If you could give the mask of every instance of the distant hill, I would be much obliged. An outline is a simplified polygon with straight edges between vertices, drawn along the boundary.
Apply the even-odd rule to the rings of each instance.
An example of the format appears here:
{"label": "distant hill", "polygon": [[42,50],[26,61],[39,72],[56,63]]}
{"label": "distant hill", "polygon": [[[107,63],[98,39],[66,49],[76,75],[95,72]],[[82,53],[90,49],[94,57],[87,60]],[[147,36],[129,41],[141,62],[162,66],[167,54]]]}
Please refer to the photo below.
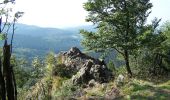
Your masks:
{"label": "distant hill", "polygon": [[[37,56],[41,58],[44,58],[47,53],[51,51],[55,52],[56,54],[60,52],[61,51],[66,51],[70,49],[72,47],[77,47],[81,50],[83,51],[83,47],[82,47],[80,42],[83,37],[80,35],[79,31],[80,29],[84,29],[90,31],[96,31],[95,27],[91,25],[85,26],[74,27],[62,29],[54,28],[44,28],[36,26],[21,24],[17,24],[16,26],[17,28],[15,32],[13,44],[13,53],[18,57],[23,57],[30,61],[32,60],[32,58]],[[118,66],[123,64],[120,63],[123,61],[117,61],[115,52],[113,50],[112,54],[105,59],[107,62],[111,59],[113,59],[114,63]],[[102,53],[96,53],[92,52],[88,54],[96,58],[99,58],[101,54]],[[2,44],[2,42],[0,42],[1,46]],[[10,37],[9,38],[10,40]]]}
{"label": "distant hill", "polygon": [[44,56],[47,52],[52,51],[56,52],[57,53],[60,51],[66,51],[72,47],[75,46],[81,49],[82,49],[80,42],[82,37],[80,36],[79,31],[81,29],[94,30],[93,27],[94,26],[84,26],[69,28],[64,29],[52,28],[44,28],[36,26],[27,25],[23,24],[17,24],[16,27],[17,27],[14,38],[14,43],[13,45],[14,49],[14,53],[20,56],[31,58],[35,56],[40,56],[40,57]]}

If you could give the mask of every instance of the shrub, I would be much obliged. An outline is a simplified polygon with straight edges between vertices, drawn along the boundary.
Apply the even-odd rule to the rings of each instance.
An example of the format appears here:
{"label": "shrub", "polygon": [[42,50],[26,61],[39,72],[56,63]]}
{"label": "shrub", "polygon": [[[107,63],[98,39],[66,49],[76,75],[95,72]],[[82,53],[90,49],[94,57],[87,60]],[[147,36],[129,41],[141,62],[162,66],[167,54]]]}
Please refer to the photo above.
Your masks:
{"label": "shrub", "polygon": [[113,62],[112,61],[109,61],[108,65],[107,63],[107,66],[112,72],[116,72],[116,68]]}
{"label": "shrub", "polygon": [[58,64],[52,68],[52,74],[53,76],[57,76],[62,77],[71,78],[73,74],[74,74],[72,70],[65,65],[63,64]]}
{"label": "shrub", "polygon": [[56,98],[60,98],[64,99],[72,97],[74,94],[74,93],[78,88],[79,87],[75,86],[70,82],[72,80],[64,80],[66,81],[62,81],[62,85],[60,88],[59,87],[57,91],[56,89],[55,96]]}

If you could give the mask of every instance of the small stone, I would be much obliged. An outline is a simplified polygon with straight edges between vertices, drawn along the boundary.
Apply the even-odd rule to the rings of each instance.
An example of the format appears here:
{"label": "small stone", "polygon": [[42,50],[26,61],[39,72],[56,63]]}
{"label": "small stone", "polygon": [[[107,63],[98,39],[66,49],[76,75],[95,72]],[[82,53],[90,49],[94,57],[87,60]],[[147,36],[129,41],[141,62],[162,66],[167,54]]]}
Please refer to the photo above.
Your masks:
{"label": "small stone", "polygon": [[107,87],[107,83],[102,83],[102,89],[106,89]]}
{"label": "small stone", "polygon": [[88,85],[90,86],[88,87],[94,87],[96,83],[94,79],[90,80]]}
{"label": "small stone", "polygon": [[125,81],[125,77],[121,74],[119,75],[118,76],[116,82],[117,86],[122,86],[123,85]]}

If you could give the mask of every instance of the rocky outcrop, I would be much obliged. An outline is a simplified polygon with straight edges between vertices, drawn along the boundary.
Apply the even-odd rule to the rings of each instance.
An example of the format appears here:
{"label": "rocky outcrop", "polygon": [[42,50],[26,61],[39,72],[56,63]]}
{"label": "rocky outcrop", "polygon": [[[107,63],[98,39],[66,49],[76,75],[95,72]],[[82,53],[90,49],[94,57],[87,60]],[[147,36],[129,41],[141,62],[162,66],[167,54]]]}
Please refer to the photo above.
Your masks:
{"label": "rocky outcrop", "polygon": [[[52,72],[49,75],[51,76],[45,76],[41,79],[25,93],[24,92],[22,97],[21,95],[21,100],[60,100],[61,97],[61,100],[82,100],[88,94],[103,94],[100,96],[96,95],[85,98],[85,100],[90,100],[94,99],[96,100],[100,99],[105,100],[105,96],[107,100],[110,100],[116,97],[119,92],[115,89],[110,90],[111,89],[109,86],[107,82],[113,78],[112,72],[108,69],[104,61],[101,61],[97,59],[91,57],[81,52],[78,48],[74,47],[69,50],[69,51],[58,54],[57,60],[58,64],[53,67],[55,68],[52,68]],[[65,77],[69,78],[65,81]],[[79,87],[82,86],[82,88]],[[106,90],[108,90],[110,91],[106,91]]]}
{"label": "rocky outcrop", "polygon": [[102,83],[107,82],[112,78],[113,78],[112,72],[108,69],[104,61],[101,61],[98,59],[93,58],[81,52],[78,48],[74,47],[73,46],[70,50],[61,54],[60,53],[60,57],[62,64],[65,64],[70,70],[74,70],[74,71],[76,74],[72,76],[72,81],[74,84],[78,84],[87,83],[91,80],[93,79],[97,82]]}
{"label": "rocky outcrop", "polygon": [[60,54],[62,61],[62,63],[66,65],[66,66],[70,66],[70,68],[72,68],[77,71],[81,69],[80,68],[88,61],[86,60],[91,60],[94,64],[105,65],[104,62],[97,59],[95,59],[83,53],[76,47],[73,47],[68,51]]}

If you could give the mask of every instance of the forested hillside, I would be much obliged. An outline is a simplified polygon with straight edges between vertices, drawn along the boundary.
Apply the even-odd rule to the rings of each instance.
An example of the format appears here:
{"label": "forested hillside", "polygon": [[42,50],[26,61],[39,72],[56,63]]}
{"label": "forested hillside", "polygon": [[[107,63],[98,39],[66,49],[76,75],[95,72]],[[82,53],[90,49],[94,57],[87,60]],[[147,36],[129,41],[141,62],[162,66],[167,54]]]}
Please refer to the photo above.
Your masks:
{"label": "forested hillside", "polygon": [[80,48],[83,48],[80,46],[80,42],[81,38],[79,33],[78,32],[79,29],[75,29],[78,31],[74,31],[74,28],[70,29],[70,30],[50,28],[44,28],[33,26],[25,25],[21,24],[17,24],[16,27],[17,27],[14,42],[14,50],[17,55],[20,56],[28,58],[32,58],[36,56],[43,57],[50,51],[53,51],[57,53],[60,51],[65,51],[72,47],[72,46],[76,46]]}
{"label": "forested hillside", "polygon": [[[169,100],[170,96],[170,20],[161,24],[161,18],[154,18],[149,24],[148,19],[154,5],[150,0],[86,0],[81,7],[88,13],[84,20],[94,25],[83,25],[64,28],[59,28],[41,27],[32,25],[20,24],[17,22],[24,16],[24,12],[15,10],[14,8],[16,1],[14,0],[2,0],[0,3],[0,100],[116,100]],[[52,12],[54,14],[63,15],[56,12]],[[72,20],[70,16],[68,19]],[[66,7],[68,11],[70,10]]]}

